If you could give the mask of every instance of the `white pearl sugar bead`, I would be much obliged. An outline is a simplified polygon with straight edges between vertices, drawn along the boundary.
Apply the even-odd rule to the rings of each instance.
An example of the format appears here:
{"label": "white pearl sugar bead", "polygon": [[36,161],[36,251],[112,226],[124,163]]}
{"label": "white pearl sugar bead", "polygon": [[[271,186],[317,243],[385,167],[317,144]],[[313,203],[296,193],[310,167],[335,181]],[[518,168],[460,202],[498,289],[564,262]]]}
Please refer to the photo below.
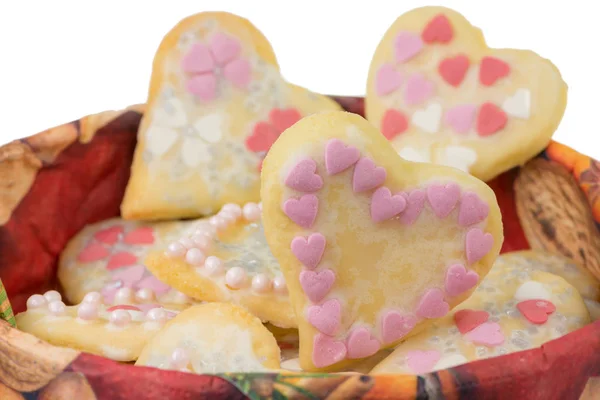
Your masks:
{"label": "white pearl sugar bead", "polygon": [[206,258],[204,254],[200,249],[196,248],[192,248],[187,251],[186,256],[186,261],[190,264],[194,266],[201,266],[204,262]]}
{"label": "white pearl sugar bead", "polygon": [[225,230],[227,228],[229,224],[227,220],[223,218],[218,215],[214,216],[209,219],[209,223],[218,230],[221,231]]}
{"label": "white pearl sugar bead", "polygon": [[184,255],[186,250],[184,246],[180,243],[178,242],[174,242],[169,244],[167,249],[166,251],[166,255],[170,257],[180,257]]}
{"label": "white pearl sugar bead", "polygon": [[286,294],[287,292],[287,287],[285,279],[283,276],[278,276],[273,279],[273,287],[274,291],[280,294]]}
{"label": "white pearl sugar bead", "polygon": [[59,300],[57,300],[49,302],[48,307],[49,310],[52,315],[59,316],[64,314],[66,310],[66,306],[63,302]]}
{"label": "white pearl sugar bead", "polygon": [[212,238],[207,234],[201,234],[195,233],[191,238],[192,241],[198,249],[206,251],[207,250],[211,247],[212,242]]}
{"label": "white pearl sugar bead", "polygon": [[123,327],[127,325],[131,322],[132,318],[130,313],[125,310],[119,309],[111,312],[110,317],[110,322],[114,325],[119,327]]}
{"label": "white pearl sugar bead", "polygon": [[29,297],[26,304],[27,304],[27,309],[33,309],[40,308],[46,306],[48,302],[44,296],[39,294],[36,294]]}
{"label": "white pearl sugar bead", "polygon": [[259,207],[256,203],[248,203],[244,205],[243,210],[243,214],[245,219],[250,222],[256,221],[260,219],[261,215],[261,211]]}
{"label": "white pearl sugar bead", "polygon": [[95,320],[98,316],[98,307],[97,303],[89,302],[83,302],[78,306],[77,313],[78,317],[83,320]]}
{"label": "white pearl sugar bead", "polygon": [[221,259],[215,256],[210,256],[205,259],[204,267],[205,271],[209,273],[211,275],[215,275],[221,273],[223,270],[224,265]]}
{"label": "white pearl sugar bead", "polygon": [[162,324],[162,323],[166,322],[167,318],[168,318],[167,311],[162,308],[154,308],[148,311],[146,316],[148,320],[160,323]]}
{"label": "white pearl sugar bead", "polygon": [[179,239],[179,243],[186,249],[196,248],[195,247],[195,245],[191,238],[187,237],[183,237]]}
{"label": "white pearl sugar bead", "polygon": [[177,291],[174,295],[174,297],[173,302],[177,304],[185,304],[190,302],[190,298],[185,294],[181,292]]}
{"label": "white pearl sugar bead", "polygon": [[206,222],[202,222],[196,226],[195,234],[200,234],[204,233],[212,237],[216,234],[216,230],[210,223]]}
{"label": "white pearl sugar bead", "polygon": [[134,297],[134,293],[133,289],[126,287],[118,289],[118,290],[115,294],[113,304],[118,304],[129,303],[133,301]]}
{"label": "white pearl sugar bead", "polygon": [[147,302],[151,301],[155,299],[155,295],[153,290],[149,288],[142,288],[137,291],[135,295],[136,299],[142,302]]}
{"label": "white pearl sugar bead", "polygon": [[270,291],[271,287],[271,281],[267,275],[263,274],[258,274],[253,277],[252,282],[252,289],[258,293],[262,293]]}
{"label": "white pearl sugar bead", "polygon": [[84,297],[82,301],[84,303],[90,303],[97,304],[101,302],[102,300],[102,295],[98,292],[88,292]]}
{"label": "white pearl sugar bead", "polygon": [[51,291],[47,291],[44,295],[45,300],[46,299],[48,303],[55,301],[61,301],[62,299],[60,293],[54,290],[49,290]]}
{"label": "white pearl sugar bead", "polygon": [[231,203],[227,203],[229,204],[226,204],[222,207],[221,212],[226,212],[231,214],[235,216],[236,220],[242,216],[242,209],[239,205]]}
{"label": "white pearl sugar bead", "polygon": [[240,289],[245,285],[247,276],[245,270],[240,267],[231,267],[227,272],[225,276],[225,281],[228,286],[235,289]]}

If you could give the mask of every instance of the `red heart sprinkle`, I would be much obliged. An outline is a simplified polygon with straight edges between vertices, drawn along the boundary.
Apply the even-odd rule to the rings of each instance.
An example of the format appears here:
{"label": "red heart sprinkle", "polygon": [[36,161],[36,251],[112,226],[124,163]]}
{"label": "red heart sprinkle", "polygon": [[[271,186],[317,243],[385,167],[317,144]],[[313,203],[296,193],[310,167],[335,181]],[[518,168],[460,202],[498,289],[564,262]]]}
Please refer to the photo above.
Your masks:
{"label": "red heart sprinkle", "polygon": [[422,33],[422,38],[424,42],[429,43],[439,42],[442,43],[447,43],[451,41],[453,37],[453,31],[450,22],[446,16],[442,14],[439,14],[430,21],[425,28]]}
{"label": "red heart sprinkle", "polygon": [[458,311],[454,314],[454,319],[455,323],[461,334],[465,334],[471,331],[488,320],[489,314],[485,311],[465,309]]}
{"label": "red heart sprinkle", "polygon": [[507,122],[507,115],[502,109],[491,103],[484,103],[480,108],[477,118],[476,128],[479,135],[485,137],[493,134],[504,128]]}
{"label": "red heart sprinkle", "polygon": [[510,66],[505,62],[499,59],[492,57],[484,57],[481,61],[479,74],[479,78],[481,83],[486,86],[490,86],[494,84],[498,79],[508,76],[510,72]]}
{"label": "red heart sprinkle", "polygon": [[382,120],[381,127],[381,131],[384,136],[389,140],[393,139],[397,135],[404,132],[408,127],[408,120],[406,116],[401,112],[397,110],[390,109],[385,112]]}
{"label": "red heart sprinkle", "polygon": [[301,114],[297,110],[292,108],[292,109],[272,109],[269,115],[269,119],[274,127],[280,135],[284,131],[290,127],[302,118]]}
{"label": "red heart sprinkle", "polygon": [[440,62],[438,67],[438,71],[444,80],[449,84],[457,88],[462,82],[464,78],[469,67],[469,60],[467,56],[463,55],[459,55],[452,58],[447,58]]}
{"label": "red heart sprinkle", "polygon": [[119,235],[123,233],[124,229],[121,225],[117,225],[99,231],[94,234],[94,238],[99,241],[103,243],[111,245],[116,243],[119,239]]}
{"label": "red heart sprinkle", "polygon": [[534,324],[538,324],[539,325],[544,324],[547,320],[549,315],[555,312],[556,308],[553,303],[546,300],[538,300],[535,299],[523,301],[517,304],[517,307],[523,316],[529,321]]}
{"label": "red heart sprinkle", "polygon": [[138,245],[147,244],[153,244],[155,239],[154,238],[154,230],[150,227],[140,227],[128,233],[123,239],[124,243],[129,244],[134,244]]}
{"label": "red heart sprinkle", "polygon": [[269,150],[271,146],[276,140],[279,134],[276,130],[271,124],[264,122],[260,122],[255,125],[251,136],[247,137],[245,142],[246,146],[250,151],[255,152],[265,152]]}
{"label": "red heart sprinkle", "polygon": [[136,256],[134,254],[127,252],[120,252],[113,255],[109,260],[106,266],[106,269],[111,270],[135,264],[138,261]]}

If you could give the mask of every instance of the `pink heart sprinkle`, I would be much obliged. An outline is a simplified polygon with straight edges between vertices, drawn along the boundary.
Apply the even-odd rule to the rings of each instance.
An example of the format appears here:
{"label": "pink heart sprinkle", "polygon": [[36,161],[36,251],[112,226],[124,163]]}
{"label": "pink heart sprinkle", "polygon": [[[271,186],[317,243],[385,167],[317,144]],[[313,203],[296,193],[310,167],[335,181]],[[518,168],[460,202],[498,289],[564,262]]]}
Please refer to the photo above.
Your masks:
{"label": "pink heart sprinkle", "polygon": [[119,239],[119,235],[123,233],[124,229],[122,226],[118,225],[117,226],[113,226],[99,231],[94,234],[94,238],[99,241],[103,243],[108,245],[112,245],[116,243]]}
{"label": "pink heart sprinkle", "polygon": [[410,191],[407,195],[407,193],[402,193],[403,197],[406,199],[407,203],[406,207],[400,216],[400,222],[407,225],[412,225],[418,218],[422,211],[424,207],[426,195],[425,191],[420,189]]}
{"label": "pink heart sprinkle", "polygon": [[463,265],[459,264],[456,264],[449,267],[446,274],[445,284],[446,292],[451,296],[456,296],[475,287],[479,280],[479,275],[474,271],[467,271]]}
{"label": "pink heart sprinkle", "polygon": [[80,262],[85,263],[98,261],[103,259],[109,255],[108,251],[102,244],[92,242],[87,246],[78,254],[77,259]]}
{"label": "pink heart sprinkle", "polygon": [[120,252],[111,256],[106,266],[106,269],[112,270],[127,266],[137,263],[137,258],[134,254],[127,252]]}
{"label": "pink heart sprinkle", "polygon": [[169,291],[171,287],[162,282],[152,275],[150,275],[143,279],[137,283],[136,287],[140,289],[145,288],[151,289],[156,295],[162,295]]}
{"label": "pink heart sprinkle", "polygon": [[388,344],[397,341],[409,333],[415,326],[417,322],[416,318],[411,315],[403,315],[396,311],[389,311],[382,317],[382,337],[383,343]]}
{"label": "pink heart sprinkle", "polygon": [[444,301],[444,296],[443,291],[437,288],[433,288],[428,290],[427,290],[416,309],[416,316],[423,318],[440,318],[446,315],[449,311],[449,304]]}
{"label": "pink heart sprinkle", "polygon": [[208,102],[213,100],[216,98],[216,94],[217,82],[216,77],[212,74],[204,74],[202,75],[196,75],[187,80],[186,85],[186,90],[193,95],[199,98],[200,100]]}
{"label": "pink heart sprinkle", "polygon": [[439,218],[445,218],[455,209],[460,197],[460,188],[455,182],[443,185],[437,184],[430,185],[427,189],[427,198],[435,214]]}
{"label": "pink heart sprinkle", "polygon": [[294,238],[291,244],[291,250],[298,260],[305,266],[310,269],[315,269],[320,262],[324,252],[326,244],[326,238],[320,233],[313,233],[307,238],[300,236]]}
{"label": "pink heart sprinkle", "polygon": [[403,81],[402,74],[394,69],[392,65],[388,63],[381,65],[376,75],[375,85],[376,93],[381,96],[388,94],[393,92],[400,87]]}
{"label": "pink heart sprinkle", "polygon": [[347,146],[341,141],[337,139],[332,139],[326,144],[325,160],[326,170],[329,175],[334,175],[340,173],[356,163],[360,157],[360,152],[355,146]]}
{"label": "pink heart sprinkle", "polygon": [[353,179],[353,189],[355,193],[359,193],[381,186],[384,182],[386,178],[386,170],[382,167],[377,167],[371,159],[362,157],[357,163],[354,170]]}
{"label": "pink heart sprinkle", "polygon": [[335,335],[339,328],[341,316],[341,303],[336,299],[326,300],[322,305],[317,305],[309,307],[307,313],[308,316],[307,320],[319,331],[330,336]]}
{"label": "pink heart sprinkle", "polygon": [[313,363],[317,368],[321,368],[329,366],[341,361],[346,357],[347,350],[345,345],[342,341],[337,341],[326,335],[320,333],[314,336],[313,351],[312,357]]}
{"label": "pink heart sprinkle", "polygon": [[467,104],[453,107],[446,112],[444,118],[445,123],[452,127],[456,133],[468,133],[473,125],[475,119],[477,107],[475,105]]}
{"label": "pink heart sprinkle", "polygon": [[494,322],[485,322],[478,326],[469,332],[464,335],[465,339],[466,339],[474,343],[492,347],[500,345],[504,343],[505,338],[502,333],[500,325]]}
{"label": "pink heart sprinkle", "polygon": [[400,194],[392,196],[390,190],[386,187],[380,187],[373,194],[371,202],[371,217],[374,222],[381,222],[392,218],[401,213],[406,208],[407,200]]}
{"label": "pink heart sprinkle", "polygon": [[441,357],[440,352],[436,350],[424,351],[420,351],[411,351],[407,353],[406,358],[407,364],[410,369],[417,374],[422,374],[426,373],[431,372]]}
{"label": "pink heart sprinkle", "polygon": [[335,275],[333,271],[329,269],[317,272],[305,270],[301,271],[299,277],[300,283],[307,297],[309,298],[311,302],[316,303],[320,302],[329,292],[335,280]]}
{"label": "pink heart sprinkle", "polygon": [[466,227],[480,222],[487,218],[489,211],[489,206],[475,193],[469,192],[464,194],[463,193],[459,210],[458,221],[459,225]]}
{"label": "pink heart sprinkle", "polygon": [[300,161],[291,169],[286,178],[285,183],[288,187],[302,192],[311,193],[315,192],[321,189],[323,185],[323,179],[316,173],[317,165],[313,159],[305,159]]}
{"label": "pink heart sprinkle", "polygon": [[183,71],[189,74],[198,74],[210,72],[214,69],[215,65],[212,55],[208,47],[205,44],[197,43],[192,45],[181,61],[181,67]]}
{"label": "pink heart sprinkle", "polygon": [[314,195],[309,194],[301,196],[299,199],[294,198],[290,198],[284,202],[283,209],[284,213],[294,222],[298,225],[305,228],[310,228],[313,224],[316,218],[318,211],[318,198]]}
{"label": "pink heart sprinkle", "polygon": [[423,48],[423,44],[422,40],[420,36],[411,32],[402,31],[398,33],[395,39],[394,45],[395,49],[395,55],[396,59],[399,63],[403,63],[417,55]]}
{"label": "pink heart sprinkle", "polygon": [[489,233],[484,233],[480,228],[473,228],[468,231],[466,235],[465,246],[465,250],[468,263],[472,264],[482,259],[491,249],[494,243],[494,237]]}
{"label": "pink heart sprinkle", "polygon": [[404,98],[407,105],[416,105],[421,103],[427,100],[433,95],[435,87],[434,83],[428,80],[421,74],[414,74],[407,79],[405,87]]}
{"label": "pink heart sprinkle", "polygon": [[127,244],[133,244],[138,245],[149,244],[153,244],[155,240],[153,228],[149,227],[141,227],[134,230],[127,234],[123,240]]}
{"label": "pink heart sprinkle", "polygon": [[210,40],[210,49],[217,63],[222,66],[238,57],[241,52],[241,45],[238,40],[228,35],[221,33],[215,33]]}
{"label": "pink heart sprinkle", "polygon": [[113,273],[111,277],[111,281],[116,281],[120,280],[123,282],[123,286],[127,287],[131,287],[140,280],[143,276],[146,270],[144,266],[140,265],[136,265]]}
{"label": "pink heart sprinkle", "polygon": [[368,329],[361,327],[353,330],[350,334],[347,341],[347,355],[349,359],[356,359],[369,357],[379,351],[381,346],[378,340],[372,336]]}
{"label": "pink heart sprinkle", "polygon": [[243,59],[239,59],[231,62],[226,65],[223,69],[223,74],[227,80],[228,80],[236,87],[240,89],[246,89],[251,81],[251,68],[250,64],[247,60]]}

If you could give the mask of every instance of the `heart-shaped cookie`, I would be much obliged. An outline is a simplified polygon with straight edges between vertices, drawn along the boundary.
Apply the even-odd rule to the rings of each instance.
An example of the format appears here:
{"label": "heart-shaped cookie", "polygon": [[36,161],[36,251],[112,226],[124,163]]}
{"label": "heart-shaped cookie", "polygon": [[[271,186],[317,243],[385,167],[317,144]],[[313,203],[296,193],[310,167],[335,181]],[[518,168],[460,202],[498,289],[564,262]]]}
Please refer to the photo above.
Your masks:
{"label": "heart-shaped cookie", "polygon": [[[337,369],[356,357],[373,352],[376,340],[381,348],[391,347],[429,320],[441,317],[469,296],[480,279],[486,275],[498,253],[503,239],[499,210],[492,190],[481,181],[460,171],[442,166],[418,164],[402,160],[389,143],[372,125],[358,115],[342,112],[327,112],[305,118],[283,133],[264,160],[262,177],[263,221],[268,242],[284,273],[299,326],[301,367],[305,370]],[[318,174],[322,182],[320,189],[307,193],[288,186],[288,176],[308,160],[317,166],[311,173]],[[465,206],[462,199],[474,195],[488,206],[487,216],[480,218],[480,210]],[[296,243],[306,243],[302,253],[295,251]],[[469,215],[468,224],[460,222],[459,215]],[[348,348],[348,343],[364,343],[357,349]]]}
{"label": "heart-shaped cookie", "polygon": [[103,302],[103,296],[98,292],[91,292],[85,295],[79,304],[67,307],[63,302],[60,294],[54,290],[41,295],[32,295],[27,302],[27,310],[15,316],[20,329],[57,346],[64,346],[99,355],[118,361],[129,361],[136,360],[147,341],[160,331],[167,321],[174,317],[180,311],[172,309],[166,309],[160,305],[128,299],[128,303],[108,305]]}
{"label": "heart-shaped cookie", "polygon": [[288,83],[282,78],[273,50],[265,37],[246,19],[224,12],[205,12],[188,17],[177,24],[163,39],[154,60],[147,107],[141,122],[130,178],[121,208],[124,219],[170,219],[211,215],[228,202],[242,203],[259,200],[260,182],[260,165],[263,157],[280,133],[304,116],[323,110],[341,109],[333,100]]}
{"label": "heart-shaped cookie", "polygon": [[423,161],[456,167],[486,181],[515,166],[521,165],[539,152],[548,144],[562,117],[566,106],[567,87],[555,65],[530,51],[507,49],[492,49],[487,46],[480,30],[472,25],[459,13],[443,7],[423,7],[408,12],[398,18],[386,32],[375,52],[369,71],[366,100],[366,116],[392,143],[401,156],[412,161]]}
{"label": "heart-shaped cookie", "polygon": [[195,302],[187,296],[162,282],[150,273],[143,264],[144,259],[151,250],[160,248],[192,227],[193,222],[181,221],[152,223],[132,221],[125,221],[119,218],[112,218],[85,227],[71,239],[61,254],[57,275],[64,291],[65,296],[70,303],[80,303],[88,292],[97,291],[103,295],[103,303],[109,306],[113,304],[131,304],[136,302],[161,304],[168,308],[184,308]]}
{"label": "heart-shaped cookie", "polygon": [[[167,248],[151,252],[146,258],[145,263],[150,271],[162,281],[192,298],[203,301],[236,303],[245,307],[263,321],[285,328],[296,327],[296,320],[290,303],[285,280],[281,273],[278,262],[273,256],[267,244],[262,227],[260,204],[248,203],[242,206],[227,203],[214,217],[199,220],[192,231],[186,232],[178,239],[169,244]],[[304,243],[295,242],[295,253],[310,265],[315,262],[320,246],[319,237],[312,237]],[[319,291],[319,281],[316,279],[315,293]]]}
{"label": "heart-shaped cookie", "polygon": [[[399,345],[390,356],[373,368],[371,374],[421,374],[451,367],[471,361],[502,355],[537,347],[589,323],[589,316],[583,301],[577,290],[559,276],[530,268],[522,268],[521,263],[510,263],[516,258],[508,254],[498,257],[492,269],[470,297],[447,316],[434,322],[427,330],[410,337]],[[543,295],[543,300],[535,299]]]}

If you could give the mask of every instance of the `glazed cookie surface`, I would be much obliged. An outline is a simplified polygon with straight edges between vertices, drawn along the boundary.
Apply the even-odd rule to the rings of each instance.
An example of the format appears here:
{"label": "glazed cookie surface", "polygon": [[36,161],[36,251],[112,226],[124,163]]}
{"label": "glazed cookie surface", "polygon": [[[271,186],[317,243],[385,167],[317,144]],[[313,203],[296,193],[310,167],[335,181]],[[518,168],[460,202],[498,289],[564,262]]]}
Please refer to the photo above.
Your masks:
{"label": "glazed cookie surface", "polygon": [[300,365],[305,371],[342,369],[351,362],[371,356],[380,349],[392,347],[406,336],[426,327],[428,320],[442,317],[467,298],[492,265],[500,249],[503,239],[500,213],[493,191],[481,181],[458,170],[441,166],[419,164],[402,160],[378,130],[358,115],[342,112],[327,112],[305,118],[283,133],[264,160],[262,176],[263,222],[269,247],[281,265],[298,322],[300,338]]}
{"label": "glazed cookie surface", "polygon": [[240,306],[224,303],[209,303],[190,307],[176,316],[145,346],[135,365],[151,366],[163,369],[171,369],[197,373],[208,373],[263,372],[280,368],[280,351],[272,334],[258,319]]}
{"label": "glazed cookie surface", "polygon": [[164,304],[168,308],[184,308],[193,303],[191,299],[159,280],[148,271],[143,262],[145,257],[152,249],[159,248],[190,229],[194,229],[195,221],[181,222],[148,223],[122,220],[118,217],[87,226],[74,237],[70,241],[62,252],[59,263],[58,276],[68,302],[73,304],[81,302],[88,292],[97,291],[103,295],[103,303],[109,305],[135,302]]}
{"label": "glazed cookie surface", "polygon": [[561,277],[538,270],[523,270],[520,265],[511,265],[507,262],[495,265],[473,295],[445,318],[436,322],[429,330],[406,340],[391,355],[372,370],[371,374],[394,374],[398,373],[421,374],[450,367],[472,361],[537,347],[583,326],[589,322],[589,315],[579,293]]}
{"label": "glazed cookie surface", "polygon": [[62,301],[61,295],[55,291],[50,291],[42,295],[32,295],[27,302],[27,311],[18,314],[16,318],[19,329],[57,346],[67,347],[103,356],[118,361],[131,361],[137,358],[146,342],[160,330],[166,322],[177,314],[178,310],[168,310],[157,304],[123,304],[108,306],[103,303],[101,293],[91,292],[85,296],[80,304],[73,306],[66,306]]}
{"label": "glazed cookie surface", "polygon": [[282,78],[273,50],[264,36],[246,19],[223,12],[206,12],[191,16],[181,21],[165,36],[155,56],[146,111],[140,126],[130,179],[121,208],[124,219],[168,219],[209,215],[216,212],[224,203],[258,201],[260,188],[260,165],[265,154],[281,132],[304,116],[322,110],[340,109],[333,100],[288,83]]}
{"label": "glazed cookie surface", "polygon": [[443,7],[423,7],[408,12],[399,17],[387,31],[376,50],[371,63],[368,79],[366,101],[366,116],[391,142],[401,156],[411,161],[428,162],[456,167],[486,181],[515,166],[521,165],[544,149],[561,120],[566,106],[567,87],[556,67],[549,61],[530,51],[509,49],[492,49],[488,47],[480,30],[472,25],[459,13]]}
{"label": "glazed cookie surface", "polygon": [[164,250],[151,252],[144,262],[153,274],[161,280],[194,299],[205,301],[230,302],[242,305],[263,321],[284,328],[297,327],[296,320],[290,303],[285,280],[280,270],[278,262],[273,256],[267,244],[263,230],[260,205],[254,203],[248,203],[242,206],[227,203],[217,214],[198,226],[194,232],[184,235],[172,243]]}

